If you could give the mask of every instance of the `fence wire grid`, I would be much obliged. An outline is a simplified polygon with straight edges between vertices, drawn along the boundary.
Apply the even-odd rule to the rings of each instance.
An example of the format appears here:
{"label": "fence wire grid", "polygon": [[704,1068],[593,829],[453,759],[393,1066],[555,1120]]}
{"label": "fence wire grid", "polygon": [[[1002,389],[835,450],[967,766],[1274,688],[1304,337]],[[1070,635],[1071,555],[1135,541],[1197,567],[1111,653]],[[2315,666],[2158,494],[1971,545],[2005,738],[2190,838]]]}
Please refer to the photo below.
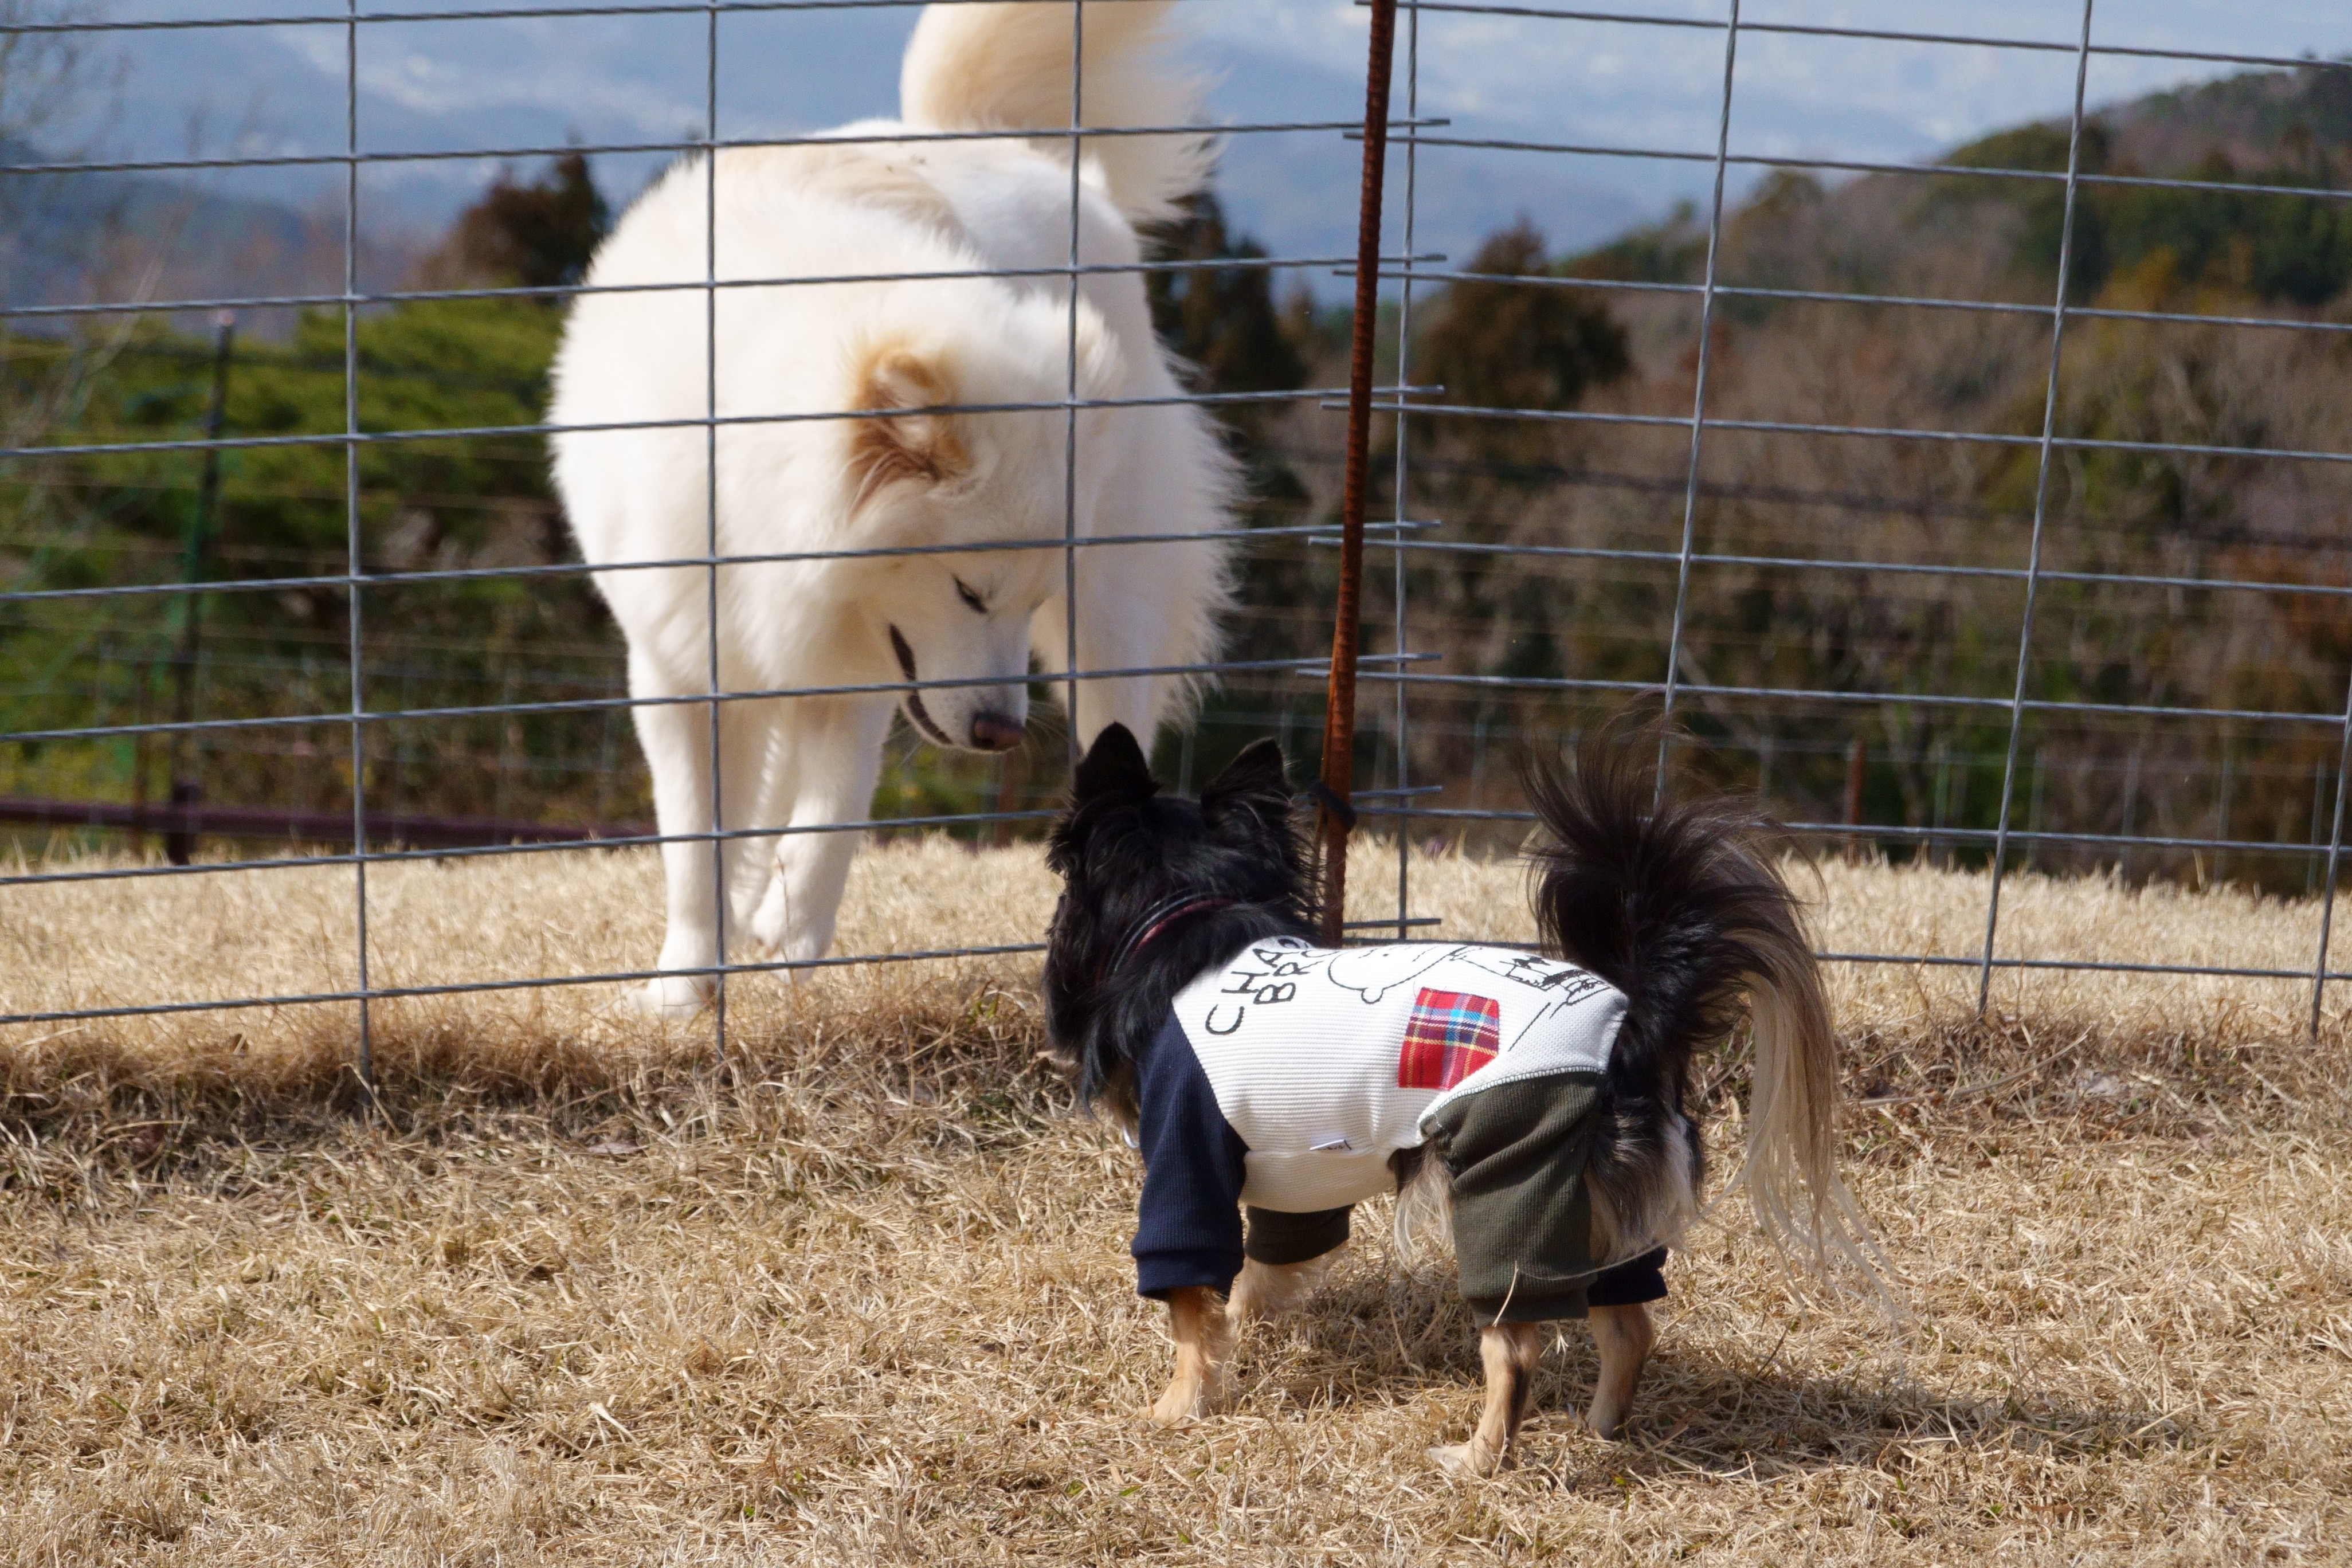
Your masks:
{"label": "fence wire grid", "polygon": [[[2085,107],[2102,58],[2352,78],[2348,63],[2105,42],[2084,0],[2072,42],[1744,19],[1400,0],[1387,170],[1362,815],[1389,830],[1393,917],[1359,923],[1402,939],[1435,922],[1415,912],[1412,865],[1433,846],[1506,841],[1528,821],[1496,758],[1516,739],[1550,737],[1630,697],[1650,697],[1706,743],[1704,767],[1761,793],[1801,835],[1988,870],[1981,950],[1973,957],[1887,951],[1825,954],[1839,963],[1971,967],[1981,1007],[1998,969],[2085,969],[2307,982],[2316,1029],[2332,981],[2327,962],[2352,759],[2352,669],[2327,671],[2342,702],[2300,706],[2131,669],[2102,685],[2052,678],[2052,594],[2160,617],[2189,595],[2294,605],[2340,629],[2352,607],[2341,552],[2261,535],[2231,536],[2233,572],[2177,565],[2180,554],[2075,506],[2086,473],[2202,463],[2302,496],[2277,470],[2346,472],[2352,445],[2118,431],[2114,420],[2069,420],[2069,374],[2115,346],[2079,347],[2083,333],[2223,333],[2340,343],[2352,323],[2322,311],[2206,308],[2193,296],[2090,296],[2077,282],[2088,212],[2100,193],[2321,205],[2352,202],[2326,169],[2304,182],[2131,172],[2103,162],[2104,121]],[[719,276],[716,154],[732,148],[839,143],[842,138],[720,135],[723,41],[729,21],[763,13],[911,11],[919,0],[802,0],[7,22],[11,41],[299,26],[339,33],[345,64],[341,153],[121,159],[48,159],[11,142],[0,186],[309,166],[341,173],[340,287],[9,302],[4,315],[19,343],[203,312],[308,312],[340,330],[339,352],[319,361],[321,391],[339,384],[340,430],[265,433],[224,428],[218,393],[201,434],[16,442],[0,449],[0,473],[71,460],[197,460],[208,523],[226,454],[303,450],[340,454],[343,570],[37,584],[37,562],[0,595],[0,616],[180,606],[181,647],[80,649],[84,659],[139,666],[137,707],[103,710],[120,689],[52,670],[71,721],[20,724],[0,736],[14,755],[104,744],[135,749],[134,800],[0,801],[9,820],[165,837],[172,858],[22,859],[9,889],[293,868],[350,867],[354,980],[349,987],[0,1015],[0,1025],[356,1003],[367,1076],[370,1003],[387,999],[706,976],[724,1050],[729,975],[1039,951],[1036,942],[404,985],[370,975],[368,870],[414,861],[709,844],[723,934],[729,913],[727,845],[803,834],[1031,831],[1050,816],[1068,727],[1037,723],[1024,754],[1039,777],[1013,787],[1002,762],[943,809],[912,808],[853,821],[723,826],[718,715],[724,705],[774,698],[881,696],[997,684],[997,678],[731,688],[720,678],[719,567],[984,550],[1059,551],[1071,650],[1066,668],[1032,672],[1067,710],[1081,683],[1140,677],[1205,678],[1224,694],[1157,753],[1190,786],[1205,754],[1258,732],[1310,746],[1330,664],[1313,651],[1328,602],[1294,605],[1299,635],[1276,654],[1241,637],[1232,657],[1196,664],[1087,667],[1076,657],[1079,556],[1096,550],[1202,540],[1233,550],[1249,615],[1249,583],[1264,560],[1324,587],[1340,538],[1318,484],[1287,514],[1259,509],[1204,534],[1083,535],[1076,528],[1081,412],[1179,400],[1225,416],[1291,422],[1258,450],[1307,470],[1332,468],[1342,384],[1188,392],[1172,400],[1081,396],[1078,282],[1090,274],[1352,279],[1352,255],[1248,255],[1081,261],[1076,158],[1066,264],[1041,268],[751,279]],[[958,404],[946,413],[1061,413],[1066,418],[1064,528],[1024,540],[855,550],[721,554],[716,452],[722,427],[873,417],[869,410],[721,414],[719,297],[735,289],[986,278],[1058,281],[1071,304],[1066,396],[1017,404]],[[705,45],[701,134],[677,140],[406,150],[364,147],[360,134],[364,35],[428,23],[617,16],[699,18]],[[707,275],[698,284],[424,286],[370,278],[362,173],[392,164],[572,158],[700,158]],[[588,293],[698,291],[704,299],[707,406],[700,418],[562,426],[534,416],[390,426],[363,416],[368,322],[404,305],[572,300]],[[362,463],[391,447],[539,442],[560,431],[698,427],[706,433],[706,541],[700,552],[591,566],[574,559],[385,565]],[[1734,130],[1743,38],[1927,46],[2051,58],[2072,71],[2071,108],[2037,161],[2021,157],[1931,165],[1742,152]],[[590,573],[698,569],[707,575],[709,689],[632,696],[614,686],[610,637],[569,694],[526,697],[510,668],[494,700],[411,701],[414,670],[369,644],[396,595],[472,584],[579,584]],[[1461,134],[1421,110],[1425,30],[1500,20],[1720,48],[1713,146],[1604,144]],[[2046,298],[2013,294],[1995,279],[1972,290],[1878,291],[1779,281],[1728,267],[1744,212],[1727,185],[1746,172],[1820,201],[1825,176],[1873,188],[2026,190],[2055,247]],[[2021,428],[1801,416],[1722,385],[1732,329],[1840,314],[1968,322],[2032,335],[2037,401]],[[1707,200],[1675,221],[1694,277],[1635,276],[1606,266],[1490,268],[1428,249],[1417,203],[1457,153],[1695,167],[1708,175]],[[480,722],[501,727],[521,771],[523,721],[602,726],[595,759],[533,763],[608,781],[634,743],[614,729],[636,710],[678,705],[708,713],[713,827],[688,835],[615,827],[609,782],[585,821],[524,820],[495,800],[474,817],[404,810],[385,801],[425,726]],[[2318,946],[2307,970],[2127,963],[2005,953],[2000,947],[2003,882],[2022,866],[2225,878],[2232,859],[2272,889],[2318,900]],[[1699,634],[1710,581],[1847,584],[1855,597],[1944,592],[1954,584],[1994,596],[1958,604],[1999,680],[1715,678],[1720,648]],[[1624,330],[1664,347],[1686,407],[1464,395],[1420,363],[1432,317],[1454,300],[1557,296],[1576,309],[1643,312]],[[278,689],[312,700],[278,711],[165,718],[148,711],[157,670],[196,680],[195,627],[203,605],[268,596],[341,604],[341,661],[308,654],[269,668]],[[1587,573],[1586,594],[1640,578],[1648,626],[1593,635],[1527,669],[1465,652],[1494,630],[1457,613],[1457,583],[1512,574],[1538,588]],[[240,805],[184,789],[169,803],[146,797],[155,748],[256,747],[257,766],[308,766],[339,752],[350,773],[347,805]],[[1068,124],[866,137],[889,143],[1020,139],[1084,148],[1089,141],[1198,128],[1088,123],[1083,113],[1085,20],[1120,0],[1080,0],[1072,12],[1072,111]],[[1725,509],[1902,520],[1910,531],[1843,529],[1851,548],[1744,546],[1713,523]],[[1540,489],[1575,503],[1650,506],[1645,541],[1493,521]],[[1367,127],[1351,118],[1264,120],[1213,126],[1225,144],[1292,136],[1351,147]],[[2000,504],[1904,481],[1938,462],[2002,465]],[[350,847],[289,855],[185,853],[197,837]],[[2073,541],[2120,538],[2126,560],[2084,553]],[[500,515],[551,526],[546,507],[509,506]],[[221,375],[232,340],[231,317],[214,328]]]}

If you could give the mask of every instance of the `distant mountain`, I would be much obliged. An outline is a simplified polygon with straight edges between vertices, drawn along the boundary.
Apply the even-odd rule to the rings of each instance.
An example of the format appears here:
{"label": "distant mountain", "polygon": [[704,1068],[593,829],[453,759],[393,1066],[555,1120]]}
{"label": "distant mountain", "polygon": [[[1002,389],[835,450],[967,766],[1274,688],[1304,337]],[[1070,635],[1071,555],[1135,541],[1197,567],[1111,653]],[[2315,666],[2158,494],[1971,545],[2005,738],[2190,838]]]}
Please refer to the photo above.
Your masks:
{"label": "distant mountain", "polygon": [[[2046,304],[2054,282],[2064,211],[2063,184],[1967,177],[1967,169],[2064,170],[2071,128],[2053,119],[2011,128],[1957,147],[1929,166],[1955,171],[1946,177],[1881,174],[1831,185],[1801,172],[1777,173],[1727,215],[1717,275],[1730,284],[1880,293],[1939,294]],[[2215,192],[2089,181],[2077,190],[2069,294],[2083,300],[2116,288],[2149,300],[2205,290],[2278,306],[2319,308],[2352,289],[2352,199],[2246,191]],[[2310,68],[2252,72],[2109,106],[2087,117],[2078,165],[2084,174],[2186,179],[2309,190],[2352,189],[2352,71]],[[1573,272],[1633,279],[1695,280],[1705,258],[1704,228],[1686,214],[1622,234],[1568,263]],[[1739,301],[1735,315],[1767,313],[1761,303]]]}
{"label": "distant mountain", "polygon": [[2297,183],[2325,184],[2344,170],[2352,149],[2352,70],[2315,68],[2292,71],[2253,71],[2139,98],[2099,113],[2095,119],[2106,133],[2105,160],[2116,169],[2129,164],[2151,172],[2184,172],[2212,163],[2242,170],[2273,169],[2312,176]]}
{"label": "distant mountain", "polygon": [[[166,268],[179,281],[280,279],[320,237],[304,216],[281,204],[208,195],[189,184],[160,176],[11,176],[10,204],[0,222],[0,299],[15,306],[68,303],[124,289],[126,297],[151,294]],[[39,149],[16,142],[0,144],[0,162],[26,163],[44,161]],[[188,258],[215,258],[217,265],[188,265]]]}
{"label": "distant mountain", "polygon": [[[1449,255],[1458,265],[1490,233],[1523,216],[1531,219],[1558,246],[1578,248],[1598,243],[1643,216],[1650,205],[1625,189],[1601,183],[1578,165],[1523,153],[1449,149],[1424,152],[1413,195],[1416,251]],[[1361,143],[1328,132],[1238,134],[1229,138],[1219,169],[1218,192],[1238,227],[1258,237],[1275,255],[1353,255],[1362,155]],[[1364,100],[1360,77],[1316,69],[1282,56],[1236,50],[1227,55],[1215,101],[1228,122],[1360,121]],[[1402,246],[1406,158],[1401,148],[1392,151],[1385,205],[1391,251]],[[1338,297],[1346,287],[1324,272],[1315,279],[1319,293]]]}
{"label": "distant mountain", "polygon": [[[193,180],[157,174],[11,176],[11,202],[0,217],[0,300],[11,306],[341,292],[345,274],[341,212],[213,191]],[[407,271],[420,247],[405,230],[380,227],[362,234],[362,286],[382,286]],[[0,163],[47,162],[39,148],[0,142]],[[282,322],[248,322],[266,331],[282,331]]]}
{"label": "distant mountain", "polygon": [[[674,142],[697,135],[707,116],[706,24],[702,16],[591,16],[373,25],[359,30],[357,128],[362,152],[413,153]],[[121,35],[114,39],[130,83],[120,110],[93,139],[122,157],[190,156],[334,157],[345,149],[344,37],[340,26]],[[898,58],[915,12],[891,9],[732,14],[722,18],[717,99],[722,136],[799,133],[896,109]],[[1465,255],[1481,236],[1525,212],[1561,243],[1591,244],[1659,206],[1639,183],[1651,174],[1570,166],[1545,157],[1454,150],[1429,154],[1433,174],[1417,191],[1421,247]],[[1219,189],[1237,224],[1280,255],[1351,254],[1361,148],[1335,131],[1234,136],[1224,157]],[[1361,63],[1351,47],[1330,62],[1223,35],[1200,50],[1217,78],[1212,114],[1226,123],[1359,121],[1362,111]],[[361,175],[362,220],[372,228],[439,229],[488,182],[496,159],[421,157],[368,164]],[[343,172],[331,163],[207,173],[205,189],[306,210],[341,206]],[[673,154],[599,154],[596,177],[617,203],[630,198]],[[137,0],[116,10],[127,17],[159,9],[164,0]]]}
{"label": "distant mountain", "polygon": [[[591,16],[371,24],[358,30],[356,124],[362,152],[412,154],[670,142],[698,134],[709,105],[705,17]],[[1711,35],[1640,37],[1622,27],[1584,34],[1549,24],[1496,34],[1512,47],[1480,52],[1430,20],[1423,49],[1423,113],[1451,120],[1442,135],[1697,147],[1712,143],[1719,68],[1706,68]],[[335,157],[345,146],[344,29],[325,25],[116,35],[108,41],[128,76],[119,110],[82,139],[122,157]],[[1864,71],[1828,92],[1820,73],[1841,58],[1769,43],[1743,53],[1734,150],[1931,159],[1925,126],[2000,123],[2002,106],[2062,102],[2063,84],[2028,70],[1968,74],[1978,51],[1930,51],[1896,77]],[[1704,192],[1712,171],[1699,163],[1434,147],[1421,153],[1415,247],[1462,259],[1495,230],[1528,216],[1558,249],[1582,250]],[[721,134],[791,134],[892,109],[909,9],[730,13],[721,18],[717,100]],[[1361,113],[1360,29],[1301,0],[1265,0],[1263,10],[1203,5],[1201,57],[1217,74],[1214,116],[1229,123],[1351,121]],[[327,278],[339,280],[343,170],[331,162],[207,172],[195,185],[152,186],[126,205],[150,212],[194,202],[175,263],[216,276],[312,278],[322,227],[338,247]],[[2145,167],[2185,168],[2213,153],[2245,167],[2279,163],[2298,124],[2324,146],[2345,142],[2339,78],[2315,88],[2259,73],[2137,97],[2098,116],[2116,158]],[[1233,136],[1220,168],[1219,191],[1233,224],[1278,256],[1339,256],[1353,250],[1360,145],[1333,132]],[[386,277],[483,187],[499,165],[493,157],[405,156],[362,166],[359,192],[368,276]],[[615,202],[626,201],[672,154],[599,154],[595,174]],[[125,205],[120,177],[90,177],[99,195],[59,195],[65,232],[79,232],[95,208]],[[57,275],[56,261],[21,245],[6,260],[11,291]],[[1391,170],[1390,247],[1402,246],[1403,158]],[[1834,187],[1855,215],[1876,203],[1877,181]],[[1744,167],[1731,173],[1734,204],[1773,182]],[[163,14],[168,0],[124,0],[111,9],[123,19]],[[1333,299],[1344,286],[1326,268],[1294,274]],[[2102,77],[2134,81],[2126,62]]]}

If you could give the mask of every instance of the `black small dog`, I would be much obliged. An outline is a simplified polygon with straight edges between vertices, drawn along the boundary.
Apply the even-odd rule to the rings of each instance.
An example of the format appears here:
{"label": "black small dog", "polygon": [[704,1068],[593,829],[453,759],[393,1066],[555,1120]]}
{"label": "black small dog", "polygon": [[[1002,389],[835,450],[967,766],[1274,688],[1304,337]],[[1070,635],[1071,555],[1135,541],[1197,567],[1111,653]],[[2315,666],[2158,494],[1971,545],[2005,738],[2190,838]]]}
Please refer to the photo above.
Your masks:
{"label": "black small dog", "polygon": [[1163,795],[1131,733],[1112,724],[1076,770],[1073,804],[1052,835],[1048,864],[1066,881],[1045,962],[1050,1037],[1087,1104],[1102,1106],[1133,1132],[1147,1163],[1135,1252],[1141,1292],[1170,1301],[1178,1369],[1152,1417],[1171,1423],[1213,1408],[1230,1327],[1305,1296],[1347,1239],[1349,1205],[1395,1190],[1401,1237],[1417,1212],[1446,1221],[1481,1334],[1486,1406],[1471,1441],[1431,1452],[1447,1468],[1486,1474],[1509,1457],[1545,1321],[1590,1316],[1602,1364],[1587,1425],[1618,1436],[1654,1336],[1645,1303],[1665,1294],[1660,1265],[1696,1212],[1704,1159],[1688,1083],[1694,1054],[1726,1038],[1747,1004],[1755,1048],[1747,1161],[1737,1177],[1774,1244],[1825,1268],[1830,1252],[1870,1269],[1863,1225],[1833,1166],[1834,1042],[1817,971],[1790,889],[1757,847],[1763,825],[1717,800],[1652,807],[1653,784],[1622,726],[1588,744],[1574,773],[1532,766],[1528,788],[1549,836],[1534,900],[1542,933],[1567,963],[1509,949],[1430,942],[1334,951],[1314,947],[1312,873],[1278,747],[1254,742],[1194,801]]}

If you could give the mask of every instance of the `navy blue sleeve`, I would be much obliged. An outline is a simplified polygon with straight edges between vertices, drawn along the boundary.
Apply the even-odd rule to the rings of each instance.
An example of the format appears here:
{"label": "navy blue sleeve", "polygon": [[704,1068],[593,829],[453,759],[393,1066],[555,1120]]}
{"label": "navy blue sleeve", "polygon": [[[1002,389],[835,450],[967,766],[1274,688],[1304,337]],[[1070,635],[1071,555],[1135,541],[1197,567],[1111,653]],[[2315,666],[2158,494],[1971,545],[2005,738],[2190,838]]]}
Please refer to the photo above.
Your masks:
{"label": "navy blue sleeve", "polygon": [[1146,1166],[1132,1252],[1137,1261],[1139,1294],[1161,1300],[1179,1288],[1199,1285],[1226,1292],[1244,1264],[1244,1241],[1239,1200],[1245,1179],[1245,1146],[1224,1119],[1190,1040],[1171,1014],[1136,1066],[1139,1121],[1136,1135]]}

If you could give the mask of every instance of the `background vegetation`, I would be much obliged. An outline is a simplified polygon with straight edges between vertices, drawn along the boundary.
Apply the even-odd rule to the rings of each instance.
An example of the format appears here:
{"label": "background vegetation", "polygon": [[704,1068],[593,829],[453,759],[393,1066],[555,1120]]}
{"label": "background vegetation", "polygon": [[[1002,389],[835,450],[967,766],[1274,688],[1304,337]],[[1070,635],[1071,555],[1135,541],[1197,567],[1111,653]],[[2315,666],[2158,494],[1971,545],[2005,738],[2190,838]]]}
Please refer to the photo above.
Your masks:
{"label": "background vegetation", "polygon": [[[1895,849],[1964,859],[1996,816],[2032,531],[2049,346],[2047,315],[1819,304],[1731,294],[1720,302],[1708,362],[1711,417],[1990,433],[2011,445],[1707,431],[1690,542],[1703,558],[1688,580],[1680,680],[1706,686],[1889,695],[1865,701],[1686,697],[1681,710],[1727,780],[1761,788],[1794,820],[1842,818],[1853,742],[1865,746],[1861,817],[1937,835]],[[2086,129],[2085,172],[2229,179],[2237,194],[2085,183],[2079,196],[2069,300],[2095,313],[2070,321],[2055,426],[2061,435],[2206,447],[2342,450],[2352,202],[2262,190],[2338,185],[2352,138],[2346,72],[2258,72],[2107,110]],[[2028,693],[2050,700],[2337,715],[2352,657],[2347,544],[2342,466],[2169,450],[2059,451],[2051,468]],[[1411,422],[1408,494],[1391,495],[1396,433],[1383,429],[1373,515],[1441,522],[1403,554],[1374,551],[1374,647],[1392,647],[1400,584],[1419,676],[1656,682],[1676,601],[1690,441],[1675,426],[1444,415]],[[358,444],[360,633],[371,708],[417,709],[619,695],[620,639],[577,574],[404,583],[420,569],[553,566],[570,558],[538,437],[483,436]],[[1697,319],[1691,294],[1604,287],[1698,281],[1706,227],[1687,210],[1583,255],[1557,255],[1523,222],[1454,265],[1478,279],[1414,290],[1405,369],[1447,406],[1688,418]],[[1836,185],[1783,174],[1727,216],[1717,278],[1730,287],[1967,299],[2043,309],[2055,292],[2061,187],[1968,171],[2063,168],[2064,127],[2033,124],[1956,150],[1937,176],[1879,175]],[[2325,837],[2337,758],[2328,725],[2252,720],[2130,720],[2085,711],[2028,721],[2015,820],[2053,831],[2299,841]],[[334,443],[228,451],[202,574],[289,581],[283,590],[205,595],[195,708],[204,716],[345,710],[350,595],[299,581],[346,570],[345,448]],[[642,820],[646,793],[623,712],[397,722],[372,738],[367,788],[380,808],[581,824]],[[165,451],[18,460],[0,471],[0,579],[17,590],[179,580],[200,511],[202,458]],[[414,301],[360,315],[358,426],[371,435],[528,426],[540,418],[561,304],[515,297]],[[0,338],[11,445],[184,439],[203,429],[213,361],[203,322],[107,320]],[[1235,264],[1154,277],[1154,312],[1204,389],[1329,388],[1344,379],[1345,314],[1317,310],[1205,196],[1160,239],[1164,255]],[[14,731],[165,716],[188,598],[15,601],[0,607],[0,708]],[[339,805],[351,789],[347,726],[217,737],[177,760],[131,742],[16,744],[0,755],[0,793],[122,800],[183,773],[218,802]],[[1444,806],[1511,805],[1509,742],[1583,723],[1614,694],[1568,685],[1531,693],[1423,682],[1400,749],[1390,686],[1371,688],[1364,758],[1382,784],[1444,784]],[[407,275],[424,286],[558,285],[573,277],[610,217],[584,158],[504,176]],[[341,432],[343,322],[332,310],[238,336],[224,412],[233,437]],[[1339,419],[1312,398],[1229,413],[1259,524],[1333,521]],[[1283,536],[1247,552],[1234,657],[1313,656],[1327,647],[1330,549]],[[1057,785],[1062,741],[1048,723],[1010,765],[895,746],[877,814],[1039,803]],[[1190,777],[1269,729],[1311,754],[1320,686],[1291,678],[1229,681],[1162,761]],[[2126,870],[2305,888],[2308,858],[2140,851]],[[2330,329],[2303,331],[2137,321],[2136,310],[2262,317]],[[2245,580],[2274,587],[2220,592],[2080,579],[2114,573]],[[1444,542],[1590,551],[1541,558],[1450,550]],[[2033,852],[2047,864],[2115,860],[2094,845]],[[1989,700],[1976,708],[1902,700],[1937,693]]]}

